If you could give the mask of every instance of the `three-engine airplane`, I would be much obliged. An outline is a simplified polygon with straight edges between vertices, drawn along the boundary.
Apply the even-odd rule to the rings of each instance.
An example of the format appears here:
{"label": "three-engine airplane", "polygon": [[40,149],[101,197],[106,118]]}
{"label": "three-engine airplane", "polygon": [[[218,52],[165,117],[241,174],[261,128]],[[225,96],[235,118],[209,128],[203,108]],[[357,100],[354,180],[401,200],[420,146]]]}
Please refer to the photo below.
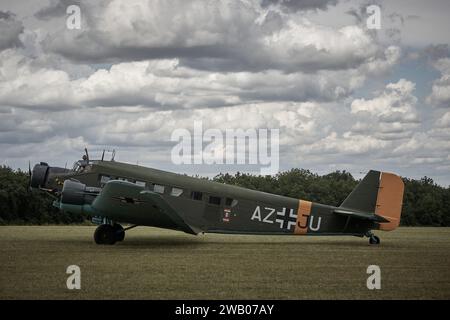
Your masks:
{"label": "three-engine airplane", "polygon": [[[34,166],[30,179],[30,187],[48,191],[59,198],[53,204],[65,212],[89,214],[95,224],[99,224],[94,234],[94,239],[97,244],[113,244],[124,239],[125,231],[136,226],[150,226],[183,231],[190,234],[209,233],[283,235],[350,235],[362,237],[367,236],[370,244],[379,244],[380,240],[371,230],[393,231],[400,223],[404,187],[402,179],[395,174],[371,170],[348,196],[338,207],[267,193],[144,167],[110,160],[90,160],[87,151],[82,160],[77,161],[72,169],[52,167],[43,162]],[[118,222],[131,224],[132,227],[124,228]]]}

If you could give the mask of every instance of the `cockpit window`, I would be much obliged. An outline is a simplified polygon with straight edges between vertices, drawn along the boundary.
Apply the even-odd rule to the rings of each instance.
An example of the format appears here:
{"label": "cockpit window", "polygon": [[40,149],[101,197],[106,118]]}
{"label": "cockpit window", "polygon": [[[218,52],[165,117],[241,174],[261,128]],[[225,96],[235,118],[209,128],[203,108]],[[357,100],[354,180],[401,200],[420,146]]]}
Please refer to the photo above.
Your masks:
{"label": "cockpit window", "polygon": [[101,175],[100,177],[100,181],[101,185],[103,185],[107,183],[111,178],[110,176],[106,175]]}
{"label": "cockpit window", "polygon": [[80,161],[75,162],[72,170],[77,173],[80,173],[87,170],[88,169],[92,166],[88,165],[87,161],[82,160],[78,160]]}
{"label": "cockpit window", "polygon": [[79,161],[78,161],[74,163],[72,170],[75,172],[76,172],[78,171],[80,166]]}
{"label": "cockpit window", "polygon": [[171,193],[171,196],[178,197],[183,193],[183,189],[174,187],[172,187],[171,191],[170,195]]}

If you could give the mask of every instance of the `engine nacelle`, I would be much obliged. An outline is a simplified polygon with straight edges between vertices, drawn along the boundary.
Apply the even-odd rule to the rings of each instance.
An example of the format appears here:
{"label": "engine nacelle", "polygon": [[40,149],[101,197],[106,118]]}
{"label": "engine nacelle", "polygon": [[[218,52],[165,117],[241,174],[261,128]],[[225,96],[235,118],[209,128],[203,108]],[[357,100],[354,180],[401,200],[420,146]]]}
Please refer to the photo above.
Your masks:
{"label": "engine nacelle", "polygon": [[84,184],[77,181],[71,180],[65,180],[63,186],[61,194],[61,198],[59,204],[60,209],[71,212],[76,213],[87,213],[92,214],[90,205],[96,197],[100,192],[102,188],[89,187]]}

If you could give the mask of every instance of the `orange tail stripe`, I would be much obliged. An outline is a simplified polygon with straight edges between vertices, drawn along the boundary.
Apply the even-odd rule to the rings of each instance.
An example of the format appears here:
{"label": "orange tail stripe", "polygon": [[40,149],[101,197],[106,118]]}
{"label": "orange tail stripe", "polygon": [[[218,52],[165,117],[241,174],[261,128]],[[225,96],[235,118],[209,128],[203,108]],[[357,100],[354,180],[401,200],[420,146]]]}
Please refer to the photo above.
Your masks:
{"label": "orange tail stripe", "polygon": [[308,218],[311,212],[311,210],[312,202],[309,201],[299,200],[299,204],[297,214],[296,226],[295,227],[294,234],[298,234],[302,235],[307,233],[308,227]]}
{"label": "orange tail stripe", "polygon": [[396,175],[389,173],[381,172],[380,184],[378,192],[375,213],[389,220],[389,223],[380,223],[380,230],[388,231],[393,230],[399,226],[402,207],[404,189],[404,185],[402,179]]}

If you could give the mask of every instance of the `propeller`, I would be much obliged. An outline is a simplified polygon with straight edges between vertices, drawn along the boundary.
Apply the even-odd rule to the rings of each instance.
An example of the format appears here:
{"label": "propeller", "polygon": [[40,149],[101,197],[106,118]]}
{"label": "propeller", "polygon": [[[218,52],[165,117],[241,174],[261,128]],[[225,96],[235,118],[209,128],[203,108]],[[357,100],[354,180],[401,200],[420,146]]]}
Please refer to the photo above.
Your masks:
{"label": "propeller", "polygon": [[29,160],[28,173],[29,180],[28,183],[28,187],[27,189],[30,193],[32,189],[31,186],[32,173],[31,168],[31,163]]}

